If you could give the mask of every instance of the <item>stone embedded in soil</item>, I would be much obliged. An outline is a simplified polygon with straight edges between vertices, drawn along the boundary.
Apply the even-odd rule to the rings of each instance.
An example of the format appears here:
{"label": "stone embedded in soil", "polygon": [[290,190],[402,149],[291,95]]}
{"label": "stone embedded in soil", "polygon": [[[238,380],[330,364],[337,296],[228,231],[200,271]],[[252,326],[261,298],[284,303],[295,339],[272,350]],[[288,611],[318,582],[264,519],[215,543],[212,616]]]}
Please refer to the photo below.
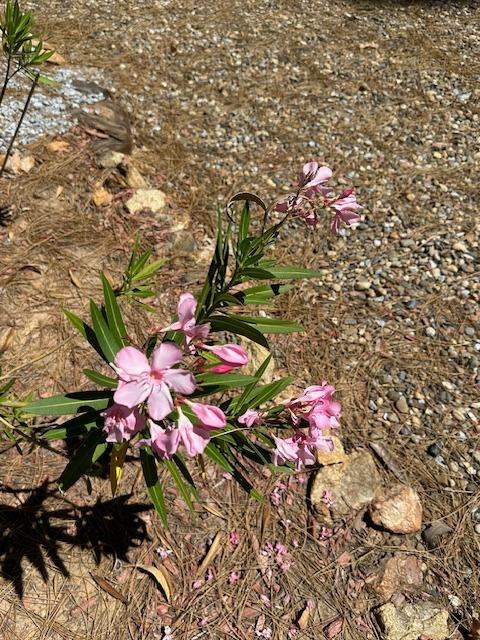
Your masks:
{"label": "stone embedded in soil", "polygon": [[[246,351],[249,357],[249,361],[241,371],[247,375],[255,375],[256,372],[270,354],[269,350],[262,346],[250,340],[244,339],[239,339],[240,344]],[[265,384],[271,383],[274,379],[275,369],[275,365],[274,358],[272,357],[262,377],[262,383]]]}
{"label": "stone embedded in soil", "polygon": [[408,486],[398,484],[388,489],[382,489],[375,497],[369,507],[369,514],[374,524],[394,533],[405,534],[414,533],[420,530],[422,523],[422,506],[417,492],[412,488]]}
{"label": "stone embedded in soil", "polygon": [[395,405],[398,411],[403,414],[408,414],[409,412],[409,406],[407,401],[405,397],[404,396],[400,396],[396,402]]}
{"label": "stone embedded in soil", "polygon": [[[311,503],[327,521],[337,520],[354,513],[369,504],[373,498],[380,485],[380,477],[371,454],[365,451],[354,451],[343,462],[326,466],[318,470],[313,480],[310,495]],[[322,499],[326,491],[331,491],[334,502],[328,511]]]}
{"label": "stone embedded in soil", "polygon": [[392,603],[383,604],[377,611],[377,615],[380,626],[384,632],[384,640],[417,640],[422,634],[430,640],[445,640],[449,637],[448,620],[448,611],[432,602],[421,602],[417,604],[407,604],[397,609]]}
{"label": "stone embedded in soil", "polygon": [[163,210],[166,204],[166,196],[162,191],[155,189],[139,189],[126,203],[126,207],[131,214],[134,214],[144,210],[149,210],[155,213],[157,213]]}
{"label": "stone embedded in soil", "polygon": [[316,450],[315,453],[316,461],[319,465],[326,466],[343,462],[347,461],[347,455],[345,452],[341,439],[336,435],[327,436],[332,440],[333,446],[333,451],[328,451]]}
{"label": "stone embedded in soil", "polygon": [[421,562],[417,556],[411,555],[398,555],[387,560],[379,576],[379,580],[372,585],[377,594],[384,600],[388,600],[397,592],[407,592],[415,591],[421,587],[423,582],[423,576],[421,568]]}

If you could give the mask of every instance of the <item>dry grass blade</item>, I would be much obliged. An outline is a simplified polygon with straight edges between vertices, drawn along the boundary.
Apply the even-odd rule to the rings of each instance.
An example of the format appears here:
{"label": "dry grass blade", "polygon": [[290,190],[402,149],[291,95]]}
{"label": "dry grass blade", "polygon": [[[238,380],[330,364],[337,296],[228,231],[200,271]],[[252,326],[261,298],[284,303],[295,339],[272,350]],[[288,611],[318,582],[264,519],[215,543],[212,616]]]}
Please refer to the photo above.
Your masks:
{"label": "dry grass blade", "polygon": [[157,582],[160,586],[165,595],[167,602],[170,603],[173,595],[173,585],[169,574],[166,569],[161,566],[157,567],[150,565],[148,566],[146,565],[139,564],[135,567],[151,575]]}
{"label": "dry grass blade", "polygon": [[215,536],[209,549],[206,555],[199,566],[196,572],[196,576],[201,576],[212,563],[215,558],[220,551],[223,545],[224,537],[224,531],[219,531]]}
{"label": "dry grass blade", "polygon": [[122,593],[115,588],[105,579],[100,576],[96,575],[97,574],[90,573],[92,578],[98,586],[110,595],[125,604],[128,604],[128,600]]}

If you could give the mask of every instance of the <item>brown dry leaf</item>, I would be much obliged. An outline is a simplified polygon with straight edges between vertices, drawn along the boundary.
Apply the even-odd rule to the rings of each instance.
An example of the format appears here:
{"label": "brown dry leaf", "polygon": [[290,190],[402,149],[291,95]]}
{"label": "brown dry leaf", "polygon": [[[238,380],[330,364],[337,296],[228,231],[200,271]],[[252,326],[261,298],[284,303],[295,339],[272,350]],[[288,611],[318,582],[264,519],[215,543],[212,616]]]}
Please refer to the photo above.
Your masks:
{"label": "brown dry leaf", "polygon": [[81,286],[81,283],[73,271],[74,270],[69,269],[68,273],[69,273],[70,278],[75,287],[79,288],[80,290]]}
{"label": "brown dry leaf", "polygon": [[221,519],[225,520],[228,518],[223,514],[214,506],[212,506],[212,503],[208,503],[204,505],[204,509],[208,512],[217,517]]}
{"label": "brown dry leaf", "polygon": [[223,535],[223,531],[218,531],[206,555],[201,563],[198,568],[196,574],[198,576],[202,575],[218,554],[222,547],[224,534]]}
{"label": "brown dry leaf", "polygon": [[104,188],[102,187],[95,190],[92,195],[92,200],[96,207],[102,207],[107,205],[111,203],[114,197]]}
{"label": "brown dry leaf", "polygon": [[170,603],[172,598],[173,592],[173,585],[170,576],[164,567],[161,566],[157,567],[151,565],[147,566],[148,565],[137,564],[136,568],[148,573],[155,578],[158,583],[162,589],[168,602]]}
{"label": "brown dry leaf", "polygon": [[298,618],[297,623],[298,628],[303,631],[307,628],[310,618],[311,608],[309,604],[307,602],[307,604]]}
{"label": "brown dry leaf", "polygon": [[121,601],[122,603],[127,604],[128,602],[127,598],[119,591],[112,586],[109,582],[100,576],[96,575],[97,574],[90,573],[91,577],[95,581],[97,585],[113,597]]}
{"label": "brown dry leaf", "polygon": [[14,327],[10,327],[1,335],[0,340],[0,353],[2,353],[8,349],[13,339],[16,332],[16,330]]}
{"label": "brown dry leaf", "polygon": [[64,152],[70,149],[70,145],[67,141],[63,140],[54,140],[47,144],[47,149],[52,152]]}
{"label": "brown dry leaf", "polygon": [[342,631],[343,625],[343,618],[338,618],[329,624],[326,630],[326,635],[328,639],[334,638],[336,636]]}
{"label": "brown dry leaf", "polygon": [[58,199],[63,192],[64,191],[64,187],[60,185],[58,186],[57,186],[55,194],[56,199]]}
{"label": "brown dry leaf", "polygon": [[405,475],[393,459],[385,446],[382,442],[370,442],[369,446],[388,469],[394,474],[397,479],[401,481],[405,481]]}
{"label": "brown dry leaf", "polygon": [[473,619],[471,628],[470,632],[470,636],[471,640],[480,640],[480,620],[476,619]]}
{"label": "brown dry leaf", "polygon": [[431,549],[437,547],[439,542],[436,539],[445,534],[452,532],[452,528],[444,522],[440,520],[432,523],[431,525],[427,527],[423,533],[423,536],[428,548]]}

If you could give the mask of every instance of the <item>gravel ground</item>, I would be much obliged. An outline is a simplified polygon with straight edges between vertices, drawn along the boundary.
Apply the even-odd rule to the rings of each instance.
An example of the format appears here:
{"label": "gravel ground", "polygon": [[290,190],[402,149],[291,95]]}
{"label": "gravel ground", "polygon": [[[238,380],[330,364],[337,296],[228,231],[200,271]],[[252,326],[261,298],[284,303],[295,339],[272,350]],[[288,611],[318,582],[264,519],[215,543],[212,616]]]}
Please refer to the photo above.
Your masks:
{"label": "gravel ground", "polygon": [[[137,144],[157,172],[157,184],[190,213],[196,225],[209,228],[215,206],[234,191],[250,189],[267,198],[289,189],[301,162],[314,157],[335,169],[337,184],[355,186],[358,199],[365,207],[360,227],[335,240],[294,225],[278,245],[287,260],[326,270],[323,280],[289,297],[281,310],[307,327],[307,336],[277,344],[279,364],[289,366],[304,383],[328,377],[336,384],[345,407],[344,433],[348,446],[382,443],[422,496],[426,523],[448,517],[455,533],[440,555],[442,567],[427,559],[434,579],[429,594],[447,599],[453,620],[468,629],[479,597],[475,576],[480,545],[478,498],[480,478],[480,397],[478,392],[480,349],[479,219],[477,215],[479,144],[479,97],[480,47],[479,8],[477,2],[296,1],[257,0],[213,3],[132,1],[85,0],[73,2],[29,3],[39,14],[48,39],[72,65],[84,72],[100,68],[111,81],[110,91],[130,113],[136,129]],[[427,553],[420,538],[414,542],[418,554]],[[344,637],[357,638],[347,624]],[[351,600],[339,599],[355,612]]]}

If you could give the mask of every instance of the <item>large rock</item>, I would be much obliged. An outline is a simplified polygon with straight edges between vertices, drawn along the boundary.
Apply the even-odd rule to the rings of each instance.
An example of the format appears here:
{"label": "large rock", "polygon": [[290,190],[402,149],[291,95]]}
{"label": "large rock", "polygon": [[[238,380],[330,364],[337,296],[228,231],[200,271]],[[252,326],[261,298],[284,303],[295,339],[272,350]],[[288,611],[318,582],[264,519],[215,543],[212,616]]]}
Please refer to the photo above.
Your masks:
{"label": "large rock", "polygon": [[373,588],[382,599],[386,601],[390,599],[395,592],[411,592],[421,588],[423,581],[423,576],[421,568],[421,562],[417,556],[411,555],[400,555],[388,559],[383,568],[377,581],[373,584]]}
{"label": "large rock", "polygon": [[448,620],[448,612],[440,606],[430,602],[423,602],[416,604],[407,604],[398,609],[391,603],[387,603],[377,610],[378,621],[384,633],[384,640],[417,640],[422,634],[430,640],[445,640],[449,637]]}
{"label": "large rock", "polygon": [[[380,485],[380,478],[373,457],[367,451],[354,451],[342,462],[325,466],[318,470],[313,480],[310,495],[311,503],[326,520],[332,519],[336,520],[341,519],[358,511],[370,503],[378,489]],[[327,511],[322,499],[326,491],[332,491],[333,503]]]}
{"label": "large rock", "polygon": [[408,486],[398,484],[388,489],[378,492],[369,508],[369,513],[373,523],[385,529],[394,533],[405,534],[414,533],[420,530],[422,523],[422,506],[418,495],[415,490]]}

